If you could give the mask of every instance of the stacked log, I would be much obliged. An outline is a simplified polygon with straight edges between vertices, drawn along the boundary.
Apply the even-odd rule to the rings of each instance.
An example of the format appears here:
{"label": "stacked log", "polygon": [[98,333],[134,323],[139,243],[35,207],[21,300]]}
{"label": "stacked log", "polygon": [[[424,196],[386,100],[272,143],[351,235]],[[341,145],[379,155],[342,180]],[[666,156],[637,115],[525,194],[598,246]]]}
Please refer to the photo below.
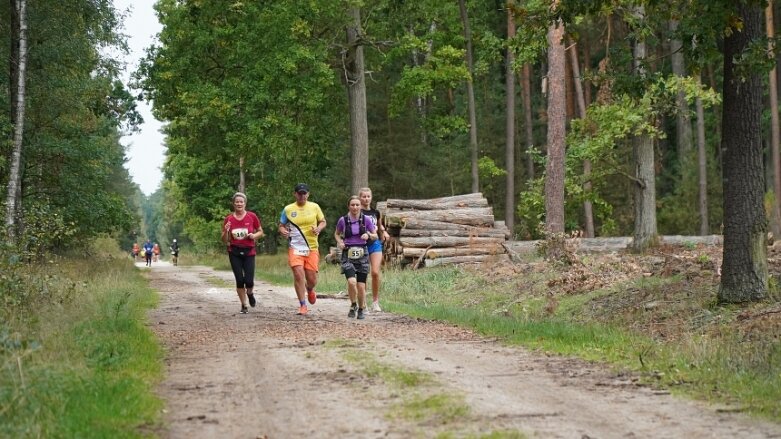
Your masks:
{"label": "stacked log", "polygon": [[509,233],[504,223],[495,222],[492,209],[481,193],[469,194],[431,199],[417,200],[390,199],[377,205],[378,209],[382,214],[387,229],[391,237],[385,246],[386,259],[404,266],[411,264],[413,267],[509,260],[503,245]]}

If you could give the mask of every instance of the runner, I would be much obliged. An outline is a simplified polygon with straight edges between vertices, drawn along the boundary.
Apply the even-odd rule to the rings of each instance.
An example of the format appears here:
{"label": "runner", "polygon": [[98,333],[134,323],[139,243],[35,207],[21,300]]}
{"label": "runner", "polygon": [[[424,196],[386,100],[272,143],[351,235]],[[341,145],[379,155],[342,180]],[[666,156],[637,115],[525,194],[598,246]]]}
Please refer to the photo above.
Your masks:
{"label": "runner", "polygon": [[232,198],[234,212],[225,217],[221,237],[222,241],[227,244],[227,249],[230,263],[236,282],[236,291],[241,303],[240,313],[244,314],[248,313],[247,301],[251,307],[256,307],[256,300],[253,293],[254,283],[255,258],[256,254],[255,245],[256,240],[264,236],[260,220],[255,213],[246,210],[247,197],[244,193],[236,192]]}
{"label": "runner", "polygon": [[319,205],[308,201],[309,193],[309,186],[304,183],[299,183],[293,188],[296,202],[288,205],[283,209],[280,218],[279,233],[287,239],[289,244],[288,255],[288,263],[291,268],[294,279],[294,287],[299,303],[298,314],[303,315],[308,313],[307,300],[311,304],[316,303],[316,294],[315,290],[319,268],[318,236],[326,226],[326,220]]}
{"label": "runner", "polygon": [[145,242],[145,243],[143,247],[145,257],[146,265],[147,266],[151,267],[152,262],[153,246],[153,245],[149,239]]}
{"label": "runner", "polygon": [[358,196],[353,195],[348,202],[349,213],[339,219],[336,226],[335,237],[338,247],[342,250],[341,259],[341,268],[347,280],[348,293],[351,303],[348,317],[365,318],[364,312],[366,307],[366,282],[369,270],[369,257],[367,245],[368,240],[377,240],[376,227],[373,219],[361,212],[361,201]]}
{"label": "runner", "polygon": [[176,266],[178,265],[178,259],[179,249],[177,241],[178,240],[174,238],[172,241],[171,245],[169,247],[171,253],[171,257],[173,265]]}
{"label": "runner", "polygon": [[160,250],[159,244],[156,241],[153,245],[153,262],[157,262],[159,260]]}
{"label": "runner", "polygon": [[140,247],[138,243],[136,242],[134,242],[132,248],[131,254],[134,260],[134,262],[140,253]]}
{"label": "runner", "polygon": [[380,271],[383,259],[383,242],[389,238],[389,236],[381,220],[381,215],[379,211],[371,208],[372,192],[370,188],[366,187],[360,189],[359,196],[361,203],[361,210],[364,215],[372,217],[376,225],[379,239],[370,240],[368,243],[368,250],[371,269],[372,308],[372,312],[380,312],[381,308],[379,304],[379,294],[381,275]]}

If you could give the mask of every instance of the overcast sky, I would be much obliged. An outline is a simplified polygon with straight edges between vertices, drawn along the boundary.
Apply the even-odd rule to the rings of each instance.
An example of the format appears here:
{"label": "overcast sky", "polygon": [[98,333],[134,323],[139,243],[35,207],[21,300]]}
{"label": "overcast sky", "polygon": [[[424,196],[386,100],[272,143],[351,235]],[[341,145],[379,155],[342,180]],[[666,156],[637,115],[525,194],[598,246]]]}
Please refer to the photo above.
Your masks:
{"label": "overcast sky", "polygon": [[[164,142],[164,137],[160,131],[162,124],[151,115],[151,108],[147,102],[139,102],[137,107],[145,122],[140,128],[140,132],[122,138],[121,143],[126,146],[128,161],[125,165],[135,183],[137,183],[144,194],[150,195],[159,188],[162,177],[161,168],[163,164],[165,151]],[[130,53],[126,59],[126,82],[129,77],[130,72],[136,70],[146,48],[156,41],[156,36],[161,29],[153,8],[155,0],[114,0],[114,5],[118,11],[130,10],[129,14],[125,21],[123,33],[127,35]]]}

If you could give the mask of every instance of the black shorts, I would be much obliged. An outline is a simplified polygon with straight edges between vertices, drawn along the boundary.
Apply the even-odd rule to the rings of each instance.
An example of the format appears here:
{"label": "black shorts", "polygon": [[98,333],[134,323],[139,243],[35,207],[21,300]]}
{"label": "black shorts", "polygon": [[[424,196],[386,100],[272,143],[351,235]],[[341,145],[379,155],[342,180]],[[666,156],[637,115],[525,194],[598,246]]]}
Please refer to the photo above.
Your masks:
{"label": "black shorts", "polygon": [[[349,249],[346,247],[342,252],[341,263],[340,263],[342,271],[345,275],[346,278],[356,277],[357,274],[365,274],[369,273],[370,266],[368,252],[365,246],[363,248],[364,252],[360,258],[352,259],[348,257]],[[366,277],[364,276],[358,276],[365,281]]]}

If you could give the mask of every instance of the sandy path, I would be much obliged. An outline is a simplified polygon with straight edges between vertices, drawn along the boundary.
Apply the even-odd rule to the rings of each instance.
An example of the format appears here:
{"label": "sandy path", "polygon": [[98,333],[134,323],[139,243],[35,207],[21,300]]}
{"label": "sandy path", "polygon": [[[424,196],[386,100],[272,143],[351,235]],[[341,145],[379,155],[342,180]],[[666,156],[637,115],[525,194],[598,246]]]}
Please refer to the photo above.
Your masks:
{"label": "sandy path", "polygon": [[[681,399],[641,386],[604,368],[569,359],[547,356],[504,346],[453,326],[411,319],[387,313],[373,313],[363,321],[346,318],[348,303],[343,299],[319,299],[307,316],[297,316],[293,288],[257,284],[258,306],[241,316],[231,273],[214,271],[205,267],[173,267],[163,261],[148,269],[139,263],[162,298],[159,308],[150,313],[150,323],[166,348],[166,377],[158,391],[166,402],[165,425],[159,435],[171,438],[383,438],[433,437],[446,431],[456,437],[517,430],[532,438],[781,438],[781,426]],[[399,417],[399,407],[421,393],[461,396],[469,412],[446,422],[439,416]],[[357,354],[359,358],[399,370],[424,372],[434,377],[433,384],[400,389],[367,374],[348,356]]]}

